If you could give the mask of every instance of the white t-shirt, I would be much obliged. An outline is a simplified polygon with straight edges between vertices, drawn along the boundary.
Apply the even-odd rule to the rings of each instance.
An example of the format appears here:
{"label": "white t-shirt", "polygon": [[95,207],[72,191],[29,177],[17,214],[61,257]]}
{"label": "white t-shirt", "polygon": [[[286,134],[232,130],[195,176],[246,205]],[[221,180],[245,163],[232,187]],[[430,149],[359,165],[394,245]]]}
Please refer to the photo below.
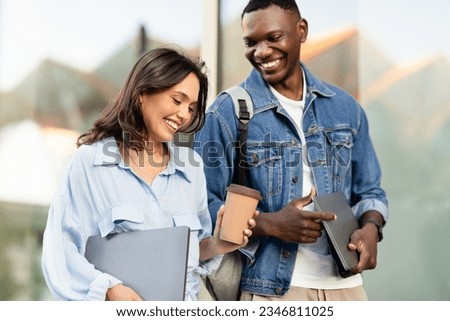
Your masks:
{"label": "white t-shirt", "polygon": [[[353,287],[362,285],[362,278],[360,274],[345,278],[340,277],[337,273],[333,259],[330,253],[324,230],[321,237],[314,244],[299,244],[296,261],[291,282],[291,286],[320,289],[336,289]],[[311,189],[314,185],[312,172],[307,160],[307,153],[305,143],[305,138],[302,124],[306,93],[306,85],[303,89],[302,101],[292,100],[278,93],[273,87],[269,86],[271,91],[280,102],[282,106],[287,112],[297,129],[302,143],[303,165],[303,185],[301,197],[309,194]],[[304,208],[306,210],[315,211],[314,205],[310,204]],[[303,72],[303,83],[306,84],[305,78]]]}

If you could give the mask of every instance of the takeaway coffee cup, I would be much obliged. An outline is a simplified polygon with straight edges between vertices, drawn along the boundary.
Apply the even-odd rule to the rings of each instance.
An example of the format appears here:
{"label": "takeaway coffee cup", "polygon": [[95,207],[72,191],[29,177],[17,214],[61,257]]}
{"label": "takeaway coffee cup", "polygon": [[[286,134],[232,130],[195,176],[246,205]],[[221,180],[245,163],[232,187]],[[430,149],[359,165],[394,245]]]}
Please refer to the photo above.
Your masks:
{"label": "takeaway coffee cup", "polygon": [[248,220],[253,217],[259,202],[262,198],[259,191],[245,186],[235,184],[231,184],[227,189],[227,193],[225,202],[225,206],[220,233],[220,239],[238,244],[242,243],[244,239],[243,231],[248,225]]}

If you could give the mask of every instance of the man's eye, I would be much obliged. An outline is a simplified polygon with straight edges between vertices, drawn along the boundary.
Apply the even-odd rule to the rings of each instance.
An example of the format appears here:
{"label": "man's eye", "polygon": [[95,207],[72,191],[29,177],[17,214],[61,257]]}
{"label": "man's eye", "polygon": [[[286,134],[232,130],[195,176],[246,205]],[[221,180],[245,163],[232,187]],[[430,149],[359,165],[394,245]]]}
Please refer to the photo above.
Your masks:
{"label": "man's eye", "polygon": [[275,36],[271,36],[269,39],[269,41],[274,42],[278,41],[281,37],[280,35],[273,35]]}
{"label": "man's eye", "polygon": [[248,40],[244,42],[245,46],[248,47],[252,47],[256,44],[255,43],[254,41],[250,41]]}

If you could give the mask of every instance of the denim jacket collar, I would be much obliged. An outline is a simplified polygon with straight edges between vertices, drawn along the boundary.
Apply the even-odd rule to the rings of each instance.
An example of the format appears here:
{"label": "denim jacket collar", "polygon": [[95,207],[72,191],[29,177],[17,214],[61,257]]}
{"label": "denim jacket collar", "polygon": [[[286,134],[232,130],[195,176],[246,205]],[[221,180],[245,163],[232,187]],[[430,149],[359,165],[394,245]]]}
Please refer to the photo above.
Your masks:
{"label": "denim jacket collar", "polygon": [[[248,90],[253,99],[254,111],[256,113],[262,112],[268,109],[280,106],[278,101],[269,89],[267,84],[258,71],[253,69],[247,79],[240,84],[243,87]],[[331,88],[311,74],[304,64],[300,63],[306,75],[307,91],[305,106],[309,105],[313,97],[319,95],[325,97],[333,97],[336,93]],[[261,92],[261,88],[267,89]]]}

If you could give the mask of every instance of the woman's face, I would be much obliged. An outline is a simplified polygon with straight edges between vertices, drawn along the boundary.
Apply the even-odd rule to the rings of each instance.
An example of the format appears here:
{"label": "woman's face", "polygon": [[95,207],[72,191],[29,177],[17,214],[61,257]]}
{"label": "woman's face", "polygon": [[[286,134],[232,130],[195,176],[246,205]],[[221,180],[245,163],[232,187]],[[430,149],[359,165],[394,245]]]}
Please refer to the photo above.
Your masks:
{"label": "woman's face", "polygon": [[141,95],[142,101],[141,105],[143,118],[149,135],[148,139],[156,143],[172,141],[174,134],[190,125],[196,112],[198,98],[200,87],[198,77],[193,73],[191,73],[179,83],[170,88],[154,93]]}

